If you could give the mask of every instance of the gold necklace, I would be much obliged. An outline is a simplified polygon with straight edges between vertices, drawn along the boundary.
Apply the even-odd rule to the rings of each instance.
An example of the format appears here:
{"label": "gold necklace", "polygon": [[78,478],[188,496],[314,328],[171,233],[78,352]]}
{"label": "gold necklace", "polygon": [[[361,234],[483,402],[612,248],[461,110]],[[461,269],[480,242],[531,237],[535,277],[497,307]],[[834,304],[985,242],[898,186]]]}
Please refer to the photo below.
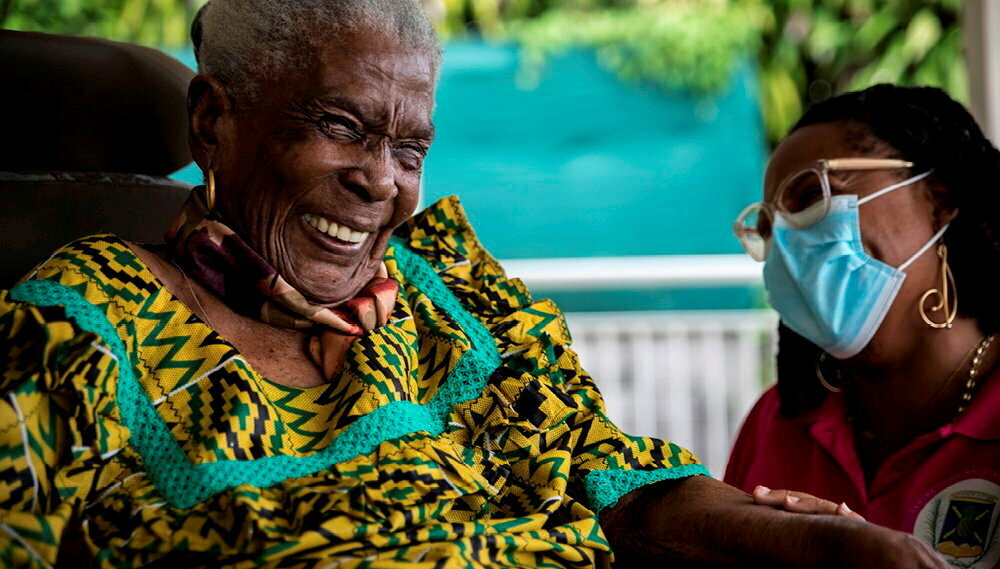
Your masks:
{"label": "gold necklace", "polygon": [[[980,368],[984,355],[989,348],[995,336],[991,334],[985,336],[968,352],[959,365],[946,381],[921,409],[925,410],[929,405],[933,404],[944,390],[954,379],[969,360],[970,355],[972,359],[971,366],[968,373],[964,390],[955,414],[956,417],[963,412],[972,400],[978,380]],[[859,434],[870,442],[876,441],[876,434],[869,430],[861,430]],[[856,421],[853,413],[849,410],[847,414],[847,422],[855,426]]]}
{"label": "gold necklace", "polygon": [[171,258],[171,263],[180,271],[195,302],[204,318],[205,321],[212,330],[216,330],[208,316],[207,312],[202,305],[196,292],[192,285],[188,276],[181,266]]}
{"label": "gold necklace", "polygon": [[963,395],[958,407],[956,415],[963,412],[971,401],[978,381],[979,369],[984,354],[991,344],[995,336],[991,334],[986,336],[980,343],[974,355]]}

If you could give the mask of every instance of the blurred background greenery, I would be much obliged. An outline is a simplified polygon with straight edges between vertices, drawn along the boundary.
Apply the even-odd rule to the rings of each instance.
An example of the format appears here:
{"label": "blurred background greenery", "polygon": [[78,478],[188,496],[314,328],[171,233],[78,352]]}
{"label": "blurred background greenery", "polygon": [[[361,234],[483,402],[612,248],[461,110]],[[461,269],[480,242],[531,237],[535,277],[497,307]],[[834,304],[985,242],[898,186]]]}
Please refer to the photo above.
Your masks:
{"label": "blurred background greenery", "polygon": [[[769,141],[774,144],[808,105],[836,93],[883,82],[940,86],[964,103],[968,100],[967,76],[959,24],[960,0],[423,0],[445,40],[477,38],[522,45],[522,82],[527,85],[537,81],[550,57],[572,48],[593,48],[601,65],[625,80],[645,82],[707,95],[724,87],[739,63],[749,57],[756,59],[759,76],[761,111]],[[189,23],[204,0],[0,0],[0,23],[4,28],[97,36],[161,47],[179,47],[187,42]]]}

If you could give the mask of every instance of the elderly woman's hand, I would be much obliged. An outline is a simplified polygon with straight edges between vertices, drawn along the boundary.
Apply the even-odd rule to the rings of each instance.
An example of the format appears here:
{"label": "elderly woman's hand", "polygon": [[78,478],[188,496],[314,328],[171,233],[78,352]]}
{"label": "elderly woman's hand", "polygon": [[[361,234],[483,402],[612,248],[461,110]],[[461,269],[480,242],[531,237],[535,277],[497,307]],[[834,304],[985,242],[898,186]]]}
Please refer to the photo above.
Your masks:
{"label": "elderly woman's hand", "polygon": [[754,490],[752,495],[755,504],[764,505],[795,513],[844,516],[864,521],[863,517],[850,509],[846,502],[839,504],[805,493],[786,490],[772,490],[764,486],[758,485]]}
{"label": "elderly woman's hand", "polygon": [[[950,566],[915,537],[843,515],[796,515],[778,508],[761,507],[749,496],[739,490],[707,477],[694,477],[677,481],[667,481],[643,488],[625,496],[616,506],[602,513],[601,524],[614,548],[617,564],[628,567],[705,566],[733,568],[774,566],[809,569],[869,568],[874,569],[946,569]],[[837,506],[804,494],[796,494],[800,499],[792,504],[804,501],[813,508],[809,513],[836,513]],[[777,495],[785,500],[786,493]]]}
{"label": "elderly woman's hand", "polygon": [[910,569],[948,569],[952,566],[938,555],[928,546],[912,535],[871,524],[858,524],[852,523],[843,527],[841,531],[844,535],[840,542],[841,547],[831,551],[836,561],[828,565],[863,569],[885,569],[889,568]]}
{"label": "elderly woman's hand", "polygon": [[[845,543],[854,545],[845,548],[842,552],[844,567],[914,567],[927,568],[948,567],[946,563],[925,544],[911,535],[874,525],[868,524],[864,526],[845,526]],[[772,490],[759,484],[753,491],[752,496],[755,504],[770,506],[787,512],[820,515],[834,515],[865,521],[863,517],[850,509],[846,503],[837,504],[806,493],[786,490]]]}

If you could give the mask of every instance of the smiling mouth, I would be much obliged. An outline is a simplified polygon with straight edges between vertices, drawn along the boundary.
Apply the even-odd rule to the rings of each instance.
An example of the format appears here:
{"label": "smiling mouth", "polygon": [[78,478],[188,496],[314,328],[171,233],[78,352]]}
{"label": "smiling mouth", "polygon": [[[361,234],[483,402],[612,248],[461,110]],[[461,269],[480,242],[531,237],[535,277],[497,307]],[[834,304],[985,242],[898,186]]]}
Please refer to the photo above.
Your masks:
{"label": "smiling mouth", "polygon": [[303,219],[316,230],[329,236],[348,243],[362,243],[371,233],[351,228],[344,224],[340,224],[319,215],[306,213],[302,215]]}

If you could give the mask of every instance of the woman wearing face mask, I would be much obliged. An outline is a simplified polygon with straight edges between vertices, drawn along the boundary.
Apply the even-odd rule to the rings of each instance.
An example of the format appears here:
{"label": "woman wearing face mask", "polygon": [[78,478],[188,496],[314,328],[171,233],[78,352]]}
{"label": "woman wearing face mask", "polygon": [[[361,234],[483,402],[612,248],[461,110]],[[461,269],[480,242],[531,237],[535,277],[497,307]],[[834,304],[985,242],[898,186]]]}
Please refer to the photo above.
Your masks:
{"label": "woman wearing face mask", "polygon": [[[818,103],[804,115],[773,154],[765,180],[763,201],[746,208],[735,229],[748,253],[764,264],[764,279],[770,302],[780,316],[777,386],[764,394],[747,419],[735,444],[725,481],[754,493],[756,502],[795,509],[812,500],[809,494],[841,503],[877,524],[912,533],[957,567],[995,567],[1000,559],[1000,389],[1000,297],[995,293],[1000,259],[1000,153],[986,139],[968,112],[939,89],[881,85]],[[795,488],[799,493],[767,488]]]}

